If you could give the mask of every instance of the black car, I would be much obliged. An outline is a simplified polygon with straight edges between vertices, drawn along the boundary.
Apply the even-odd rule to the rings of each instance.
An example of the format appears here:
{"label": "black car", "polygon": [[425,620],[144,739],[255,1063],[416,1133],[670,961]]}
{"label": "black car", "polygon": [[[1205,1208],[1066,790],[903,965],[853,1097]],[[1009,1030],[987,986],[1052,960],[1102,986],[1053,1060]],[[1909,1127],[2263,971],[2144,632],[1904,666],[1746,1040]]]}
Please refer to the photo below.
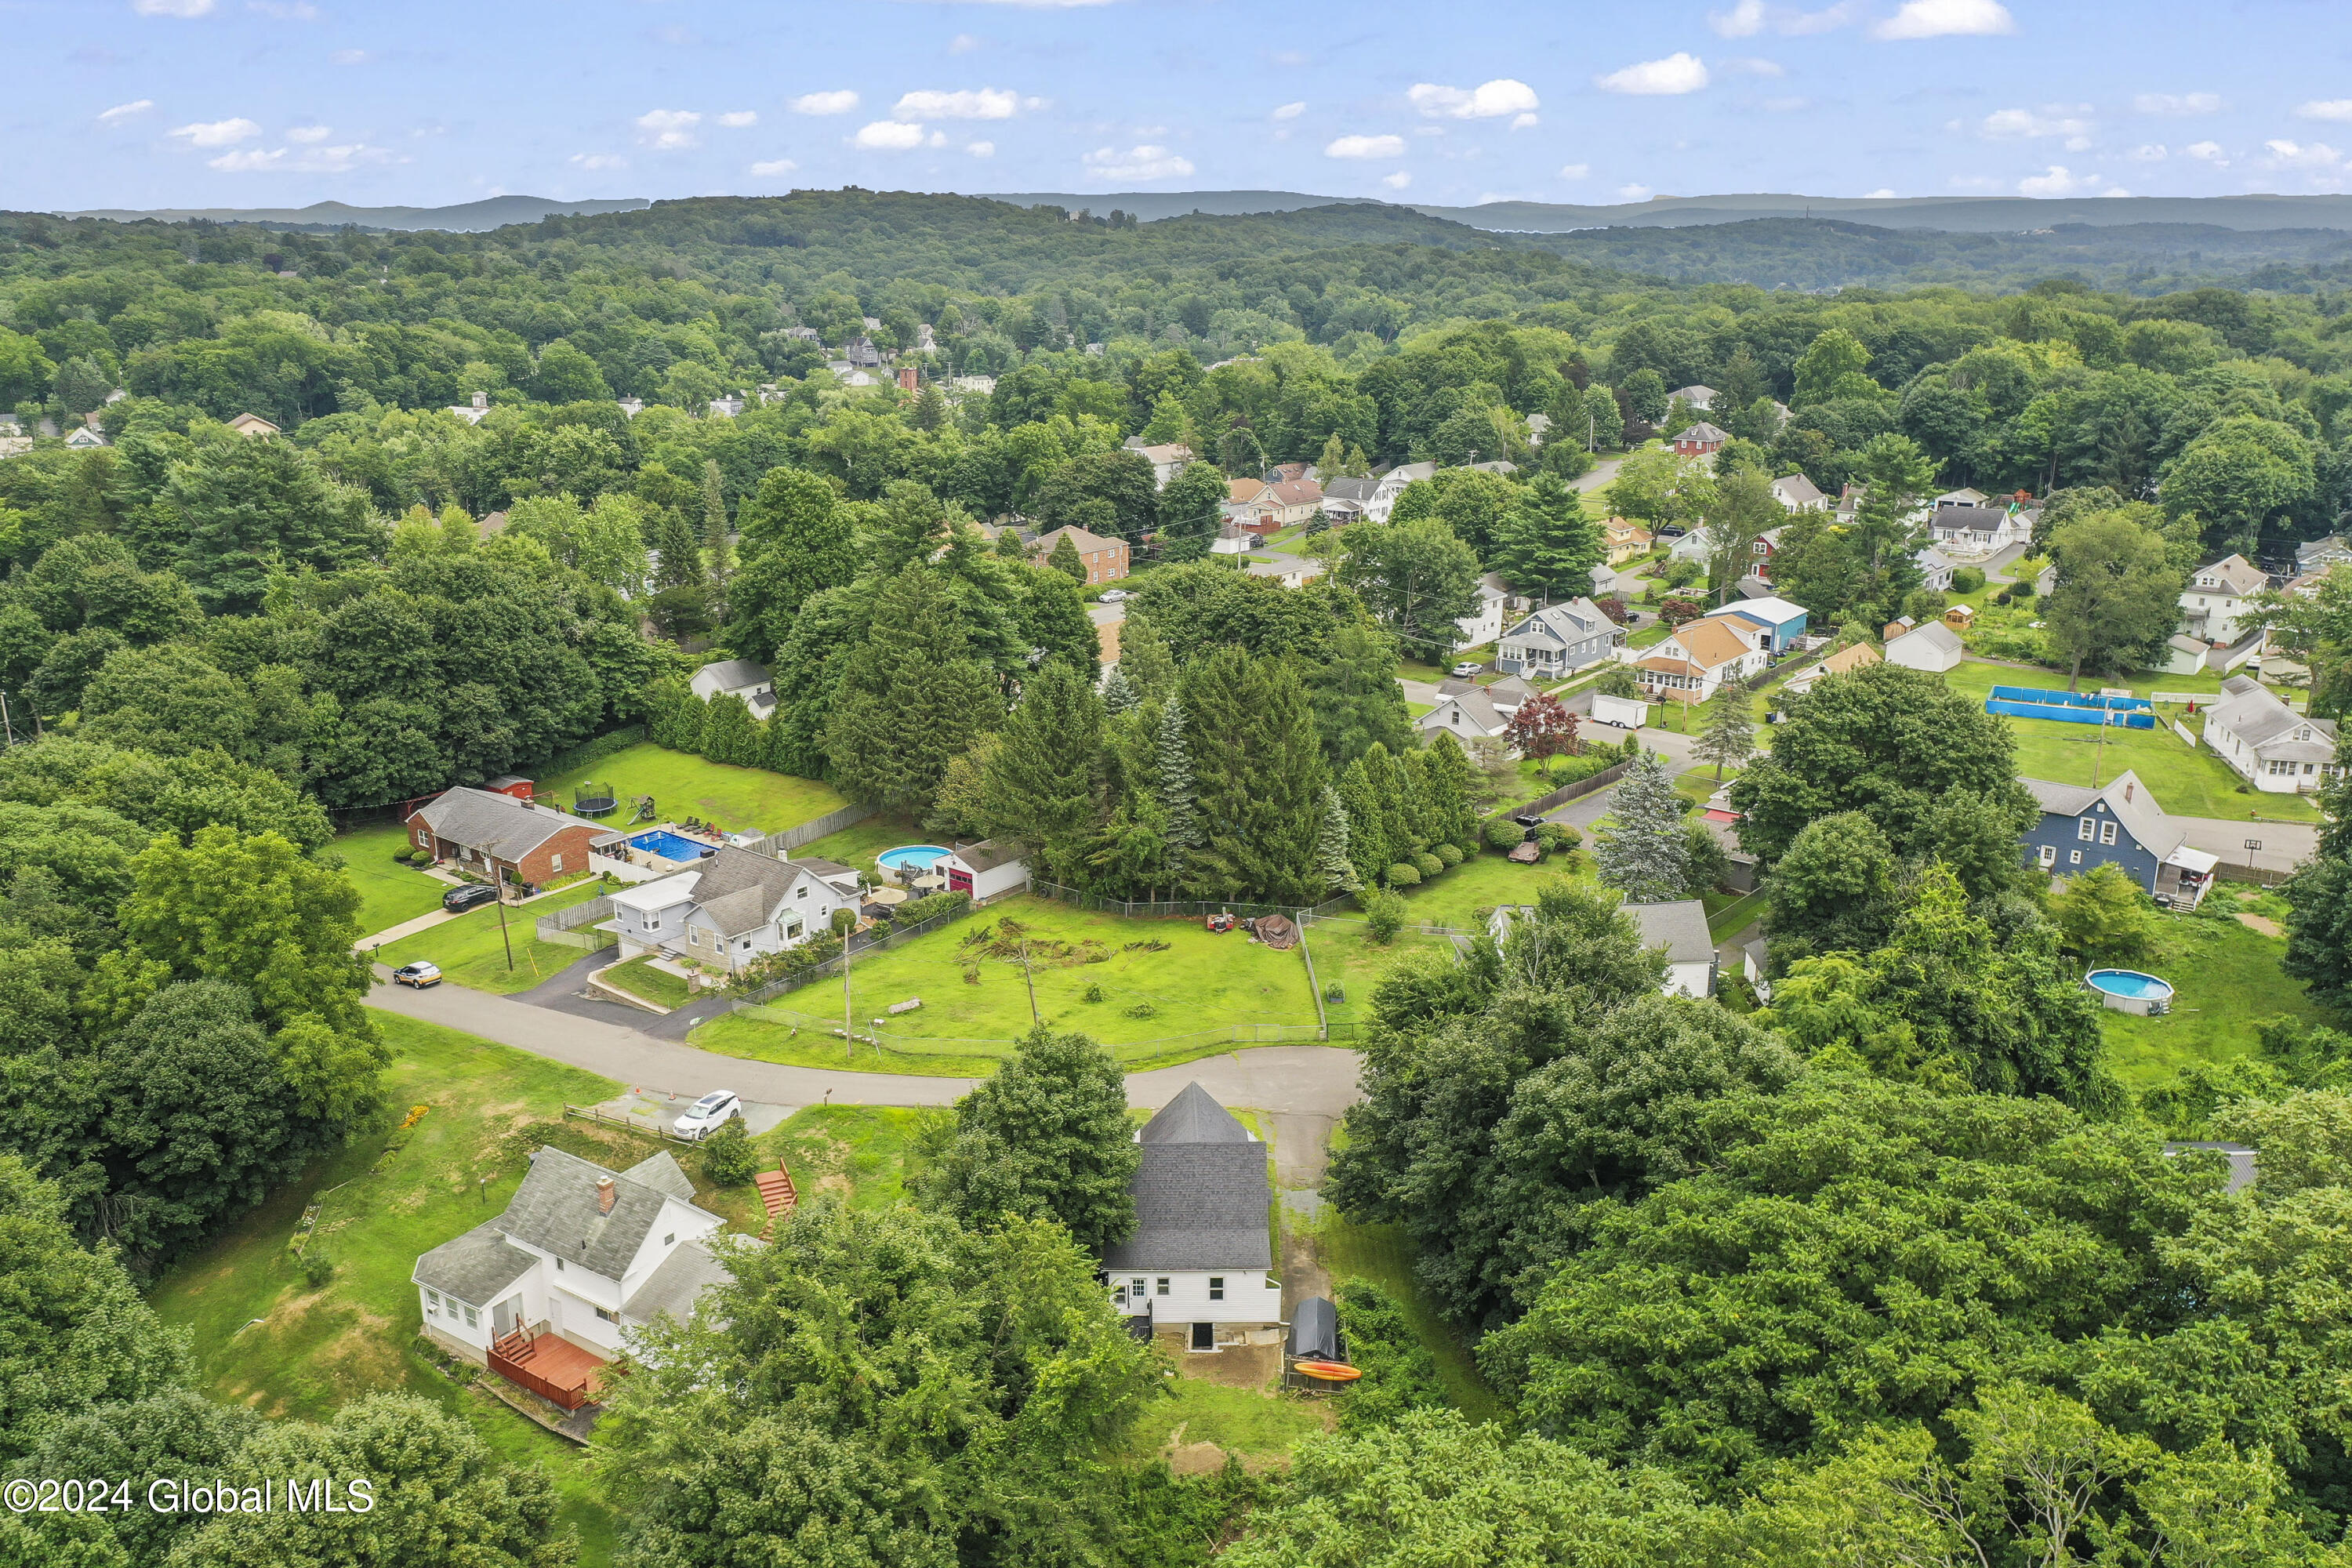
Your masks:
{"label": "black car", "polygon": [[443,897],[442,902],[444,910],[449,912],[461,912],[495,900],[498,895],[494,888],[486,884],[468,884],[464,886],[451,889]]}
{"label": "black car", "polygon": [[1540,826],[1544,819],[1539,816],[1533,814],[1517,814],[1510,818],[1514,823],[1525,828],[1533,829]]}

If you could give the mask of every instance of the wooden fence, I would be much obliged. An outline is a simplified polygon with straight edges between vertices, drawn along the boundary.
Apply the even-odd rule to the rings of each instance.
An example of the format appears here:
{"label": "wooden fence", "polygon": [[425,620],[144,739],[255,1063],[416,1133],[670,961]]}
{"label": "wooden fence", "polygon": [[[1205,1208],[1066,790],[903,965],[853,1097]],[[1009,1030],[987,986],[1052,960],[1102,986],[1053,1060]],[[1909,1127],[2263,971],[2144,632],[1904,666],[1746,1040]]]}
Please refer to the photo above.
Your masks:
{"label": "wooden fence", "polygon": [[1039,896],[1086,910],[1133,918],[1194,919],[1224,912],[1243,919],[1278,914],[1302,925],[1352,904],[1352,896],[1343,895],[1312,907],[1213,900],[1160,901],[1124,900],[1094,895],[1066,887],[1033,881],[1028,890]]}
{"label": "wooden fence", "polygon": [[669,1142],[691,1146],[697,1142],[677,1133],[671,1127],[664,1124],[660,1117],[638,1118],[614,1115],[595,1106],[586,1106],[565,1103],[562,1109],[564,1116],[658,1138]]}
{"label": "wooden fence", "polygon": [[593,929],[597,923],[612,919],[615,910],[609,896],[601,896],[552,913],[537,917],[535,923],[537,940],[542,942],[568,945],[595,951],[617,944],[617,933]]}
{"label": "wooden fence", "polygon": [[769,837],[759,851],[772,858],[784,858],[793,849],[863,821],[873,815],[872,808],[853,804],[817,818]]}
{"label": "wooden fence", "polygon": [[1622,778],[1630,766],[1630,762],[1622,761],[1584,778],[1573,782],[1534,801],[1514,806],[1496,816],[1505,817],[1530,815],[1540,816],[1570,802],[1609,787]]}

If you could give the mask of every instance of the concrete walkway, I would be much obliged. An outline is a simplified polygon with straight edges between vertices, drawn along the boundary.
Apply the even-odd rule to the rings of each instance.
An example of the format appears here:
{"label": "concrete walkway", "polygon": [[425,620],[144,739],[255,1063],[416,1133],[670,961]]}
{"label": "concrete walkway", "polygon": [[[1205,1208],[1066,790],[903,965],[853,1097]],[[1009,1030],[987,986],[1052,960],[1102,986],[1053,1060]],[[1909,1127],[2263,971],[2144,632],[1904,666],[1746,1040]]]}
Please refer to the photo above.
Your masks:
{"label": "concrete walkway", "polygon": [[370,951],[459,917],[459,915],[445,910],[437,910],[361,939],[355,945],[356,950]]}

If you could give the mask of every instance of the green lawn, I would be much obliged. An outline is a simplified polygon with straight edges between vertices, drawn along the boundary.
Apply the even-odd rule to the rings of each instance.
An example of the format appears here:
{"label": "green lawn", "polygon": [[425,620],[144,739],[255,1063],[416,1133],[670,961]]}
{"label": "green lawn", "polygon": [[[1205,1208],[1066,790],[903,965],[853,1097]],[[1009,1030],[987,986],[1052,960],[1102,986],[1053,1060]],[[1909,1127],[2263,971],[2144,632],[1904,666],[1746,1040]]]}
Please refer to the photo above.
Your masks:
{"label": "green lawn", "polygon": [[[562,1519],[581,1534],[585,1563],[609,1562],[616,1526],[578,1450],[446,1374],[421,1349],[416,1290],[409,1279],[416,1257],[498,1212],[520,1183],[530,1151],[550,1141],[609,1163],[633,1163],[654,1147],[650,1142],[560,1122],[562,1104],[603,1100],[619,1085],[416,1019],[375,1016],[395,1057],[386,1079],[394,1117],[380,1131],[316,1165],[158,1281],[150,1299],[165,1321],[191,1331],[201,1383],[214,1397],[278,1417],[321,1418],[349,1400],[383,1389],[421,1394],[468,1417],[504,1458],[546,1470],[562,1497]],[[336,1262],[335,1277],[316,1291],[300,1282],[287,1248],[299,1216],[315,1194],[323,1207],[313,1242]],[[401,1150],[386,1153],[390,1127],[415,1104],[430,1108]]]}
{"label": "green lawn", "polygon": [[[2254,793],[2217,754],[2182,742],[2161,713],[2157,730],[2133,731],[2012,717],[2005,720],[2016,740],[2020,775],[2088,785],[2095,773],[2103,783],[2127,768],[2135,771],[2168,814],[2246,821],[2317,822],[2317,807],[2302,796]],[[1970,660],[1945,675],[1948,685],[1981,700],[1996,684],[2063,689],[2064,679],[2053,673],[2013,669]],[[2153,678],[2149,689],[2174,679],[2189,681],[2190,678]]]}
{"label": "green lawn", "polygon": [[1729,939],[1763,916],[1765,910],[1765,896],[1761,890],[1742,895],[1712,890],[1703,896],[1710,934],[1717,942]]}
{"label": "green lawn", "polygon": [[[1324,987],[1326,1014],[1338,1039],[1346,1040],[1345,1028],[1361,1022],[1367,1015],[1373,988],[1386,970],[1411,953],[1425,951],[1451,952],[1450,938],[1409,931],[1402,931],[1385,947],[1373,942],[1362,924],[1318,921],[1307,933],[1317,980]],[[1328,998],[1334,984],[1340,988],[1343,999],[1335,1003]]]}
{"label": "green lawn", "polygon": [[803,846],[793,852],[796,858],[821,858],[853,867],[871,878],[878,876],[875,858],[881,852],[902,845],[935,842],[935,838],[908,819],[877,815]]}
{"label": "green lawn", "polygon": [[[488,905],[382,947],[374,954],[378,961],[395,967],[422,958],[439,964],[447,982],[501,994],[527,990],[588,955],[586,948],[537,942],[534,919],[598,896],[605,889],[593,880],[575,885],[522,905],[505,908],[505,931],[502,939],[499,906]],[[508,962],[508,940],[512,942],[512,967]]]}
{"label": "green lawn", "polygon": [[[2173,1008],[2165,1017],[2145,1018],[2108,1009],[2103,1014],[2108,1066],[2129,1089],[2143,1090],[2170,1080],[2179,1069],[2195,1065],[2214,1065],[2252,1053],[2257,1047],[2257,1024],[2281,1015],[2315,1020],[2321,1014],[2307,999],[2302,984],[2284,976],[2279,966],[2285,944],[2235,921],[2182,919],[2170,922],[2176,950],[2145,966],[2177,987]],[[2254,909],[2255,903],[2238,904],[2236,884],[2223,883],[2208,896],[2207,909]]]}
{"label": "green lawn", "polygon": [[538,790],[555,794],[568,811],[576,785],[590,779],[614,784],[623,804],[615,822],[625,821],[633,796],[652,795],[658,821],[681,821],[689,816],[716,822],[731,831],[779,832],[830,813],[848,803],[824,784],[763,770],[713,763],[695,755],[645,742],[554,777],[536,781]]}
{"label": "green lawn", "polygon": [[1139,1459],[1149,1458],[1171,1444],[1182,1446],[1208,1442],[1244,1460],[1283,1462],[1299,1441],[1329,1430],[1337,1414],[1333,1404],[1282,1390],[1239,1387],[1181,1375],[1169,1380],[1170,1399],[1150,1405],[1130,1436],[1130,1455]]}
{"label": "green lawn", "polygon": [[1503,905],[1532,903],[1545,881],[1564,874],[1573,875],[1588,863],[1581,852],[1551,857],[1536,866],[1516,865],[1494,851],[1485,851],[1418,887],[1405,890],[1410,920],[1419,924],[1449,926],[1467,931],[1479,928],[1478,911]]}
{"label": "green lawn", "polygon": [[675,1008],[685,1005],[690,994],[687,981],[667,971],[653,967],[653,955],[648,954],[623,963],[611,966],[601,973],[601,979],[645,1000],[665,1007]]}
{"label": "green lawn", "polygon": [[336,837],[327,847],[344,859],[346,871],[362,899],[360,918],[362,934],[372,934],[436,910],[449,885],[414,868],[393,862],[393,851],[410,847],[406,829],[400,824],[384,824]]}
{"label": "green lawn", "polygon": [[[1018,959],[981,957],[970,981],[961,946],[966,936],[1008,917],[1019,922],[1035,943],[1099,942],[1109,953],[1104,962],[1074,963],[1033,957],[1037,1017],[1055,1027],[1082,1030],[1133,1062],[1159,1059],[1152,1042],[1233,1025],[1276,1024],[1311,1028],[1318,1021],[1301,955],[1256,944],[1241,932],[1211,933],[1196,920],[1126,920],[1024,894],[892,951],[854,962],[851,977],[854,1016],[862,1034],[883,1016],[881,1060],[868,1044],[845,1053],[843,1041],[825,1033],[840,1016],[841,984],[824,982],[782,997],[766,1018],[734,1013],[695,1030],[691,1042],[709,1050],[773,1061],[882,1066],[893,1070],[985,1074],[1033,1025],[1030,987]],[[924,1003],[919,1010],[890,1017],[886,1007],[914,997]],[[1163,952],[1129,951],[1151,941],[1169,944]],[[1194,1055],[1228,1048],[1212,1041]],[[1101,1001],[1085,999],[1091,987],[1099,987]]]}
{"label": "green lawn", "polygon": [[1725,767],[1718,781],[1715,764],[1707,763],[1693,768],[1677,776],[1674,782],[1675,791],[1686,798],[1704,804],[1718,790],[1727,785],[1740,775],[1742,769],[1731,766]]}
{"label": "green lawn", "polygon": [[818,1105],[804,1108],[755,1141],[763,1157],[783,1161],[803,1201],[827,1192],[843,1195],[854,1210],[885,1206],[908,1200],[908,1183],[928,1166],[920,1147],[929,1127],[950,1119],[945,1110],[919,1108]]}
{"label": "green lawn", "polygon": [[1473,1422],[1506,1420],[1507,1413],[1484,1383],[1466,1342],[1438,1315],[1421,1292],[1413,1272],[1413,1248],[1400,1226],[1381,1225],[1357,1226],[1327,1205],[1311,1228],[1318,1254],[1336,1284],[1352,1277],[1376,1282],[1398,1302],[1416,1335],[1432,1352],[1450,1402]]}

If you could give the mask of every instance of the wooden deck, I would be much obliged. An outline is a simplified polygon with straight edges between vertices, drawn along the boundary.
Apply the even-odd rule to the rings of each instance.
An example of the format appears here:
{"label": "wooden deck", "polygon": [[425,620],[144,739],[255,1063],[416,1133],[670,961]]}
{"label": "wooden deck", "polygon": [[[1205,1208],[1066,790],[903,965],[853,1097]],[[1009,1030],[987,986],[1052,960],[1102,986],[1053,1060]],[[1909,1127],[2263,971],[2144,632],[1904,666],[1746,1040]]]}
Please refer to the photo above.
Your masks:
{"label": "wooden deck", "polygon": [[495,1342],[488,1353],[489,1370],[570,1411],[594,1402],[602,1387],[604,1359],[551,1333],[530,1337],[518,1331]]}
{"label": "wooden deck", "polygon": [[767,1221],[759,1238],[764,1241],[771,1237],[777,1220],[790,1215],[797,1205],[796,1188],[781,1160],[775,1172],[759,1172],[754,1180],[767,1215]]}

